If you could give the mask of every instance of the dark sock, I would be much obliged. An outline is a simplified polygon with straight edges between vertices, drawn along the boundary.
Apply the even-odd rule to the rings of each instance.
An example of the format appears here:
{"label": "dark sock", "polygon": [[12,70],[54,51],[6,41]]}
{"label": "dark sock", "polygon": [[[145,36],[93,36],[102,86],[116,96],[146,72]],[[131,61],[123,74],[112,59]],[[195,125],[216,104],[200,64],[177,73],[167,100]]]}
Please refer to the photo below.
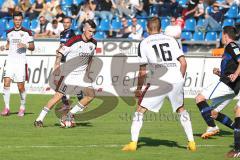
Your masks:
{"label": "dark sock", "polygon": [[234,146],[235,150],[240,151],[240,117],[236,117],[235,120],[234,135]]}
{"label": "dark sock", "polygon": [[65,94],[62,98],[62,103],[66,105],[69,105],[69,102]]}
{"label": "dark sock", "polygon": [[84,97],[82,90],[78,95],[77,93],[77,97],[79,101]]}
{"label": "dark sock", "polygon": [[231,129],[234,129],[234,124],[232,120],[227,116],[225,114],[219,113],[218,114],[218,115],[216,119],[218,121]]}
{"label": "dark sock", "polygon": [[202,102],[197,103],[197,105],[201,113],[203,118],[207,124],[207,125],[211,127],[215,127],[216,126],[214,121],[212,117],[211,116],[211,112],[212,108],[210,107],[209,106],[206,101],[202,101]]}

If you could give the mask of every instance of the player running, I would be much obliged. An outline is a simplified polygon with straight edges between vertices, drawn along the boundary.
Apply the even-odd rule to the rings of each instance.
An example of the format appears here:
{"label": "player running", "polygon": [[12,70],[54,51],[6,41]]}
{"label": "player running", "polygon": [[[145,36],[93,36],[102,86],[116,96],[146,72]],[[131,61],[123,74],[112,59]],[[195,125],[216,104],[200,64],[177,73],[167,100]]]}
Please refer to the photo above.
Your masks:
{"label": "player running", "polygon": [[4,65],[4,69],[3,74],[4,80],[3,97],[5,105],[4,109],[1,113],[2,116],[8,116],[10,113],[10,108],[9,104],[10,100],[10,86],[12,81],[17,82],[18,90],[19,88],[20,100],[20,108],[18,114],[20,117],[24,116],[25,110],[26,95],[25,88],[25,81],[28,80],[28,75],[27,71],[28,71],[26,56],[26,51],[27,49],[31,51],[35,49],[32,33],[31,31],[26,29],[22,27],[23,16],[21,12],[15,12],[13,15],[13,19],[14,27],[11,29],[7,31],[7,43],[5,46],[1,46],[0,51],[7,50],[8,54],[6,61]]}
{"label": "player running", "polygon": [[[64,46],[60,48],[56,58],[55,69],[55,73],[57,76],[60,70],[60,63],[62,56],[66,56],[66,63],[64,67],[69,64],[68,61],[72,62],[73,60],[80,57],[82,61],[78,61],[77,65],[73,71],[71,70],[69,74],[66,77],[62,76],[58,82],[56,92],[52,98],[48,102],[44,107],[34,123],[35,127],[43,127],[43,121],[48,112],[66,93],[69,88],[74,90],[78,88],[77,86],[85,87],[83,88],[84,98],[79,101],[77,105],[76,105],[70,110],[69,115],[71,116],[76,113],[82,111],[86,108],[86,105],[90,103],[94,99],[95,93],[90,80],[85,82],[84,78],[88,73],[93,55],[96,48],[97,42],[92,38],[94,34],[96,29],[96,25],[93,20],[87,20],[84,24],[83,30],[83,34],[72,37]],[[75,88],[71,88],[70,86],[76,86]],[[81,92],[82,89],[78,91]]]}
{"label": "player running", "polygon": [[[140,98],[138,104],[137,109],[133,116],[133,120],[131,128],[131,142],[123,147],[122,151],[135,151],[137,148],[137,144],[139,136],[140,131],[142,127],[144,113],[148,110],[155,112],[159,111],[162,105],[165,98],[168,97],[172,105],[173,111],[178,113],[180,117],[180,122],[183,127],[187,137],[188,141],[188,149],[192,151],[196,151],[196,143],[195,145],[189,113],[184,109],[184,99],[183,90],[184,78],[186,70],[187,64],[183,53],[179,46],[178,42],[173,38],[166,35],[160,34],[161,29],[161,25],[160,21],[157,17],[153,17],[147,21],[147,27],[149,34],[149,36],[140,42],[138,50],[138,56],[140,60],[141,65],[140,65],[137,89],[135,95]],[[159,81],[155,84],[147,81],[148,83],[147,87],[142,93],[142,88],[144,81],[146,77],[146,66],[148,65],[150,69],[151,77],[157,76],[156,73],[162,70],[167,70],[166,73],[161,76]],[[151,91],[156,85],[161,88],[162,93],[155,93],[158,95],[150,95],[153,93]],[[163,94],[163,90],[168,91]],[[160,77],[156,77],[157,80]],[[160,85],[160,81],[162,82]]]}

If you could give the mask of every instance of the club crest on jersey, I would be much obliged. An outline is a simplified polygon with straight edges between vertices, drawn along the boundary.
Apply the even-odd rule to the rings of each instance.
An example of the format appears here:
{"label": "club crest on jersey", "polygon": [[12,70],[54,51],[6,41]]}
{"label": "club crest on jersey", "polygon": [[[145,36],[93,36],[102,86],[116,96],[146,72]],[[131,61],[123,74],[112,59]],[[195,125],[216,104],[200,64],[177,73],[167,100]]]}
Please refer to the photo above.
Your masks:
{"label": "club crest on jersey", "polygon": [[93,50],[93,47],[91,46],[88,48],[91,50]]}

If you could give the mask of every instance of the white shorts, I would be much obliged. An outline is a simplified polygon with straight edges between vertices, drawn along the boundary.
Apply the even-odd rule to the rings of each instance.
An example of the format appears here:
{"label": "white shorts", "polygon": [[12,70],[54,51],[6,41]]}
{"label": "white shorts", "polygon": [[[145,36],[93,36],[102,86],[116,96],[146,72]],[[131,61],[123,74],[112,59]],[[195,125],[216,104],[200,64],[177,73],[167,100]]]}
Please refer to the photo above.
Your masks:
{"label": "white shorts", "polygon": [[56,91],[61,92],[59,93],[74,95],[79,94],[84,88],[88,87],[92,87],[92,83],[91,79],[90,79],[85,75],[86,71],[85,70],[77,74],[73,74],[71,73],[65,77],[66,76],[62,76],[59,81]]}
{"label": "white shorts", "polygon": [[220,81],[217,81],[217,82],[210,84],[206,89],[205,87],[201,93],[206,99],[211,100],[212,100],[212,106],[215,107],[217,106],[226,100],[232,99],[236,96],[233,90],[228,86],[224,83]]}
{"label": "white shorts", "polygon": [[17,64],[19,63],[13,63],[10,61],[6,61],[5,65],[4,66],[3,73],[3,77],[5,78],[9,77],[11,79],[15,82],[24,82],[28,80],[28,68],[27,64],[21,63]]}
{"label": "white shorts", "polygon": [[140,103],[141,106],[148,109],[149,110],[154,112],[158,112],[161,108],[163,104],[165,97],[168,97],[170,102],[172,106],[173,112],[176,112],[179,107],[183,106],[184,102],[184,97],[183,82],[180,83],[172,84],[168,86],[173,88],[169,92],[168,93],[160,95],[161,96],[150,96],[151,94],[151,85],[149,88],[146,92]]}

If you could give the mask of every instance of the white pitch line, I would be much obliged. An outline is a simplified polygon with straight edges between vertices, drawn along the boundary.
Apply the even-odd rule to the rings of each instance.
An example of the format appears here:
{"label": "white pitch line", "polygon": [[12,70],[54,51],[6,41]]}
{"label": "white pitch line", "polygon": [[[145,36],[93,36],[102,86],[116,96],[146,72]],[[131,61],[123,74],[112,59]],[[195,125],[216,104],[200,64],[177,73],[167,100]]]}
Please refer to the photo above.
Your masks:
{"label": "white pitch line", "polygon": [[[115,144],[101,145],[94,144],[90,145],[70,145],[66,146],[52,145],[39,145],[23,146],[19,146],[15,145],[17,146],[10,145],[4,146],[0,146],[0,148],[11,148],[9,149],[14,148],[119,148],[125,146],[120,144]],[[228,147],[228,145],[212,145],[204,144],[200,144],[196,146],[199,147],[204,148],[211,147]],[[178,146],[185,147],[186,147],[186,145],[180,145]],[[174,147],[178,147],[176,146],[171,146]],[[160,147],[161,145],[161,144],[159,145]],[[164,144],[162,145],[163,147],[164,145]]]}

